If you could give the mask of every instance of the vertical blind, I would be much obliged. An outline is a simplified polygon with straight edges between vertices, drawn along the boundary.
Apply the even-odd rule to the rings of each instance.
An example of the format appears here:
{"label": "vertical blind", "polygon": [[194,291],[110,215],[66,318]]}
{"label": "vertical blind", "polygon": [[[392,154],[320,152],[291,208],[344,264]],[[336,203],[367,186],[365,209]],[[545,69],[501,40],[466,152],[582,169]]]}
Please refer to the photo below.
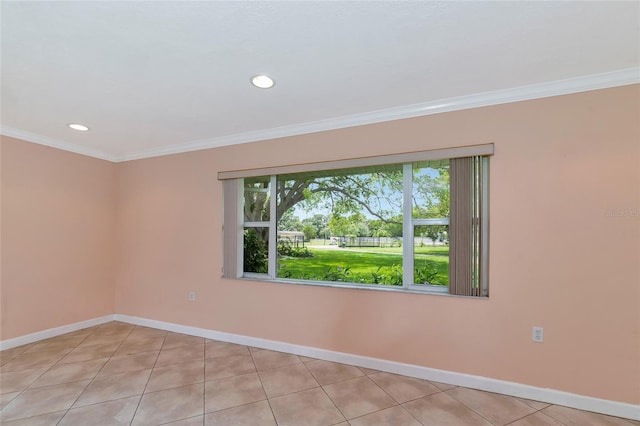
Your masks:
{"label": "vertical blind", "polygon": [[239,220],[238,209],[241,195],[239,191],[241,180],[237,179],[223,180],[223,278],[236,278],[242,276],[242,271],[238,264],[239,242],[238,236],[243,222]]}
{"label": "vertical blind", "polygon": [[476,155],[475,157],[459,158],[450,160],[450,222],[449,233],[450,241],[449,290],[450,294],[470,296],[479,296],[486,295],[487,289],[484,281],[486,264],[482,258],[482,250],[488,237],[485,233],[483,215],[485,211],[486,185],[484,181],[486,175],[484,159]]}

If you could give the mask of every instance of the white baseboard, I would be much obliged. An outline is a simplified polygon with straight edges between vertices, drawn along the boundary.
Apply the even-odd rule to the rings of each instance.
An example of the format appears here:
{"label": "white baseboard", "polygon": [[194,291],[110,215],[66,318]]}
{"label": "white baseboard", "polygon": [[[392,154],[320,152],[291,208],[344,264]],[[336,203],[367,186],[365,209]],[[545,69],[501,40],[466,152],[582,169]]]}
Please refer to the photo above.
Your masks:
{"label": "white baseboard", "polygon": [[116,314],[115,320],[137,325],[155,328],[243,345],[267,349],[357,366],[454,385],[538,401],[625,418],[640,420],[640,405],[631,404],[570,393],[547,388],[543,388],[507,381],[414,365],[311,347],[229,333],[124,315]]}
{"label": "white baseboard", "polygon": [[114,320],[114,314],[70,324],[49,329],[13,338],[0,341],[0,351],[2,350],[9,349],[27,344],[57,336],[82,329],[106,323]]}
{"label": "white baseboard", "polygon": [[0,342],[0,350],[4,350],[112,321],[119,321],[136,325],[144,326],[216,340],[256,347],[363,367],[422,379],[528,399],[640,421],[640,405],[602,399],[507,381],[414,365],[311,347],[223,332],[119,314],[114,314],[46,330],[6,340]]}

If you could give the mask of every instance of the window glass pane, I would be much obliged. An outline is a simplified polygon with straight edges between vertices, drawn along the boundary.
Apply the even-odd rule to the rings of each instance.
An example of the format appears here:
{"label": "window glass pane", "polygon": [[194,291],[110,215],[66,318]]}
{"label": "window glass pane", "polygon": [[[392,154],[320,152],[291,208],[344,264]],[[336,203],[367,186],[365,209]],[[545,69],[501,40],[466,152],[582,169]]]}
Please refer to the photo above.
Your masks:
{"label": "window glass pane", "polygon": [[383,166],[376,168],[341,170],[319,175],[306,174],[278,176],[276,189],[277,197],[278,277],[300,280],[344,282],[362,284],[391,285],[402,285],[402,166]]}
{"label": "window glass pane", "polygon": [[266,274],[268,273],[268,257],[269,251],[268,246],[268,235],[269,227],[244,227],[243,248],[244,248],[243,269],[244,272]]}
{"label": "window glass pane", "polygon": [[[225,204],[236,206],[231,211],[225,210],[225,227],[229,221],[231,229],[237,229],[238,222],[243,222],[243,272],[249,277],[254,274],[298,281],[339,282],[348,284],[402,286],[404,277],[407,285],[422,286],[423,290],[461,295],[486,295],[488,216],[487,200],[488,159],[477,157],[456,157],[450,160],[418,161],[413,156],[413,163],[358,167],[349,167],[363,162],[350,162],[345,169],[232,179],[235,185],[225,185]],[[233,271],[227,277],[238,277],[239,237],[226,246],[232,247],[233,258],[225,262],[225,270]],[[285,171],[302,170],[300,165]],[[403,177],[403,170],[412,175]]]}
{"label": "window glass pane", "polygon": [[413,185],[412,189],[413,209],[413,218],[449,218],[449,195],[450,191],[449,184],[449,160],[440,160],[436,161],[417,163],[413,163]]}
{"label": "window glass pane", "polygon": [[245,222],[254,222],[269,221],[269,212],[270,177],[258,177],[256,178],[249,178],[244,180],[244,200],[243,205],[244,213],[243,217]]}
{"label": "window glass pane", "polygon": [[447,286],[449,282],[449,258],[448,225],[422,225],[414,227],[414,283],[420,285],[426,285],[424,284]]}

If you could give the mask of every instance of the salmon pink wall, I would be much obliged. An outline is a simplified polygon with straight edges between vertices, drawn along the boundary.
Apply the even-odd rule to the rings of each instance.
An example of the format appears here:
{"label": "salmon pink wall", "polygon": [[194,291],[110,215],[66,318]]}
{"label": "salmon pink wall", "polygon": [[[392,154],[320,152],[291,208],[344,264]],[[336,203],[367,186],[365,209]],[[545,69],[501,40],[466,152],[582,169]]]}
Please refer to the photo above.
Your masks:
{"label": "salmon pink wall", "polygon": [[116,164],[2,136],[1,147],[1,314],[0,339],[7,339],[114,313],[115,183]]}
{"label": "salmon pink wall", "polygon": [[[125,314],[488,377],[635,404],[640,403],[640,154],[640,85],[623,87],[436,115],[117,164],[117,274],[115,282],[115,312]],[[491,159],[490,292],[489,300],[221,279],[222,184],[216,179],[219,171],[273,166],[478,144],[494,142],[496,155]],[[531,342],[532,325],[545,327],[545,343]],[[196,291],[196,301],[188,302],[188,291]],[[59,264],[42,258],[47,266]]]}

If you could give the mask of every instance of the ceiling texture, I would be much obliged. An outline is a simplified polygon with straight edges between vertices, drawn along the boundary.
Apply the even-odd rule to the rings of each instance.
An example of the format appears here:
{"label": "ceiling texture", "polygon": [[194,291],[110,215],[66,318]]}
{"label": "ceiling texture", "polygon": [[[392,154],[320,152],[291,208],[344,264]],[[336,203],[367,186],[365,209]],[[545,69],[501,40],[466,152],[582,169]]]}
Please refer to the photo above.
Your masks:
{"label": "ceiling texture", "polygon": [[[51,2],[1,1],[1,134],[114,161],[128,160],[317,131],[640,82],[640,2],[348,2],[182,2]],[[264,73],[275,78],[273,89],[258,89],[249,84],[252,76]],[[88,132],[73,131],[66,125],[79,122],[91,128]]]}

